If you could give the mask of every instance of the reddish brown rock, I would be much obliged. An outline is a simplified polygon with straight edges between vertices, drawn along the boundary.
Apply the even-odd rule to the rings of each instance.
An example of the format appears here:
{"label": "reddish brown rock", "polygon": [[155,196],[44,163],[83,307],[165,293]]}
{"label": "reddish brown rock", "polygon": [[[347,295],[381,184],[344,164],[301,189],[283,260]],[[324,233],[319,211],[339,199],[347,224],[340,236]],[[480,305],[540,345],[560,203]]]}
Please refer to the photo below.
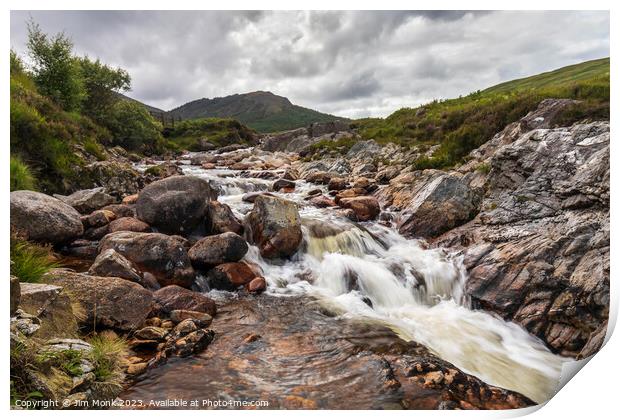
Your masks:
{"label": "reddish brown rock", "polygon": [[144,222],[133,217],[121,217],[121,218],[114,220],[110,223],[109,229],[110,233],[122,231],[141,232],[150,232],[151,230],[150,226]]}
{"label": "reddish brown rock", "polygon": [[206,221],[205,221],[207,232],[214,234],[221,234],[227,232],[232,232],[239,235],[243,234],[243,226],[234,214],[228,205],[217,201],[212,201],[208,203],[206,213]]}
{"label": "reddish brown rock", "polygon": [[376,198],[369,196],[359,196],[361,197],[345,198],[341,199],[339,203],[341,207],[353,210],[356,216],[359,221],[367,221],[375,219],[380,214],[380,207]]}
{"label": "reddish brown rock", "polygon": [[313,205],[320,208],[334,207],[336,205],[335,201],[324,195],[319,195],[314,197],[310,198],[309,202]]}
{"label": "reddish brown rock", "polygon": [[348,187],[348,183],[346,179],[338,177],[333,177],[335,178],[331,178],[328,184],[328,190],[331,191],[338,191],[346,189]]}
{"label": "reddish brown rock", "polygon": [[188,310],[206,313],[213,317],[216,315],[216,305],[214,301],[208,297],[200,293],[196,292],[177,286],[167,286],[155,291],[153,295],[155,302],[160,306],[160,310],[165,314],[168,314],[175,310]]}
{"label": "reddish brown rock", "polygon": [[235,262],[222,264],[209,271],[207,277],[212,288],[223,290],[228,290],[232,291],[247,284],[257,277],[257,273],[247,264],[243,262]]}
{"label": "reddish brown rock", "polygon": [[138,194],[133,194],[127,196],[122,199],[122,204],[128,205],[130,204],[134,204],[137,202],[138,198]]}
{"label": "reddish brown rock", "polygon": [[267,285],[266,281],[264,277],[257,277],[255,278],[245,285],[246,290],[251,293],[259,294],[266,290],[267,286]]}

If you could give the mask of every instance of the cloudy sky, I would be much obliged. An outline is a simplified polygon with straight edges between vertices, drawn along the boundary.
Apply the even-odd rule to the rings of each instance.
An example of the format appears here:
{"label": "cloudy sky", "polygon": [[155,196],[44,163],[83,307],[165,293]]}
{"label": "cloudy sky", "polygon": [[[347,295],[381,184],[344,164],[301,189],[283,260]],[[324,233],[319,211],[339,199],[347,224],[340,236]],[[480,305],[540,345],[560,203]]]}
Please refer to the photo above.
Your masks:
{"label": "cloudy sky", "polygon": [[11,16],[11,44],[16,51],[25,55],[26,21],[30,16],[48,33],[64,31],[74,41],[76,53],[98,58],[107,63],[127,69],[132,77],[132,90],[128,95],[166,111],[194,99],[265,90],[288,97],[293,103],[346,117],[385,116],[404,106],[415,106],[433,99],[454,97],[504,81],[591,59],[609,56],[609,13],[576,11],[490,12],[429,11],[392,12],[320,11],[315,12],[101,11],[12,11]]}

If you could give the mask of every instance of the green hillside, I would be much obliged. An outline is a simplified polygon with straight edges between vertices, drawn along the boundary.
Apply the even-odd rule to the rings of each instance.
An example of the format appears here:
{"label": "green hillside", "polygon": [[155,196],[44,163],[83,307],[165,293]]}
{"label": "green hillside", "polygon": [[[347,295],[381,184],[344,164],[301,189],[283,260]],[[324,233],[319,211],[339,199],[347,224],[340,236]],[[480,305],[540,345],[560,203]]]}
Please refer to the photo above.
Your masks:
{"label": "green hillside", "polygon": [[566,67],[550,72],[504,83],[454,99],[436,101],[414,108],[402,108],[386,118],[370,118],[357,120],[354,124],[363,138],[374,139],[380,143],[394,142],[402,145],[428,147],[441,144],[430,158],[422,158],[414,165],[419,169],[449,167],[462,162],[467,154],[490,139],[507,125],[521,118],[536,107],[539,102],[546,98],[569,98],[582,100],[557,115],[554,124],[567,125],[586,118],[609,119],[609,96],[610,92],[609,57]]}
{"label": "green hillside", "polygon": [[184,120],[202,118],[233,118],[259,132],[276,132],[303,127],[315,122],[325,122],[337,120],[341,118],[292,104],[287,98],[268,92],[258,91],[244,94],[237,94],[219,98],[208,99],[204,98],[187,103],[168,112],[168,116]]}

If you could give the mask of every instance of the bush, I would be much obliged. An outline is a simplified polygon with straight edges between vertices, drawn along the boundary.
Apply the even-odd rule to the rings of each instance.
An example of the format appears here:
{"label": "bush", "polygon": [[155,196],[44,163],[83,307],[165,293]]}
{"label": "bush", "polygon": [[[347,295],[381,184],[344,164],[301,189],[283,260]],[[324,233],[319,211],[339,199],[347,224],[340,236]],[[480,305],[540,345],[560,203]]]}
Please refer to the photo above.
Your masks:
{"label": "bush", "polygon": [[10,156],[10,191],[23,190],[36,190],[36,179],[29,167],[19,158],[15,156]]}
{"label": "bush", "polygon": [[11,236],[10,251],[10,259],[11,263],[10,270],[11,275],[16,276],[20,282],[35,283],[40,282],[42,278],[49,270],[59,267],[59,265],[52,256],[51,247],[37,245]]}
{"label": "bush", "polygon": [[113,137],[114,145],[119,145],[128,150],[141,152],[146,154],[161,153],[163,150],[164,141],[161,132],[161,124],[153,118],[145,107],[137,102],[122,100],[113,105],[107,125]]}
{"label": "bush", "polygon": [[224,146],[234,144],[256,144],[256,133],[251,129],[242,124],[236,120],[228,118],[202,118],[200,119],[186,120],[175,123],[174,127],[167,127],[165,133],[167,140],[167,146],[169,149],[178,150],[186,149],[192,151],[198,151],[200,148],[200,140],[205,139],[216,146]]}

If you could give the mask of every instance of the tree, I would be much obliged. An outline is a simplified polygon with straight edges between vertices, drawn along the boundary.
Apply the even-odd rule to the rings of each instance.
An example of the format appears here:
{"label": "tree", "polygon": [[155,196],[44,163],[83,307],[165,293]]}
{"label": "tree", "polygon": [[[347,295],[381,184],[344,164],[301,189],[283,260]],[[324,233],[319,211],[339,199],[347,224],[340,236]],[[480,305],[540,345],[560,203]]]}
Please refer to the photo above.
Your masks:
{"label": "tree", "polygon": [[130,90],[131,79],[127,71],[120,68],[113,68],[100,62],[99,59],[92,61],[87,57],[83,57],[78,60],[81,70],[86,95],[82,107],[82,112],[100,124],[105,125],[113,106],[120,98],[119,92]]}
{"label": "tree", "polygon": [[127,100],[120,100],[113,105],[107,125],[114,138],[115,144],[119,145],[129,150],[145,153],[158,153],[162,151],[163,145],[163,138],[161,134],[161,124],[153,118],[145,107],[139,103]]}
{"label": "tree", "polygon": [[31,20],[28,24],[28,51],[33,64],[33,78],[40,93],[50,98],[64,109],[68,111],[78,110],[85,95],[79,64],[72,55],[73,43],[62,32],[50,37],[42,32],[38,24]]}

